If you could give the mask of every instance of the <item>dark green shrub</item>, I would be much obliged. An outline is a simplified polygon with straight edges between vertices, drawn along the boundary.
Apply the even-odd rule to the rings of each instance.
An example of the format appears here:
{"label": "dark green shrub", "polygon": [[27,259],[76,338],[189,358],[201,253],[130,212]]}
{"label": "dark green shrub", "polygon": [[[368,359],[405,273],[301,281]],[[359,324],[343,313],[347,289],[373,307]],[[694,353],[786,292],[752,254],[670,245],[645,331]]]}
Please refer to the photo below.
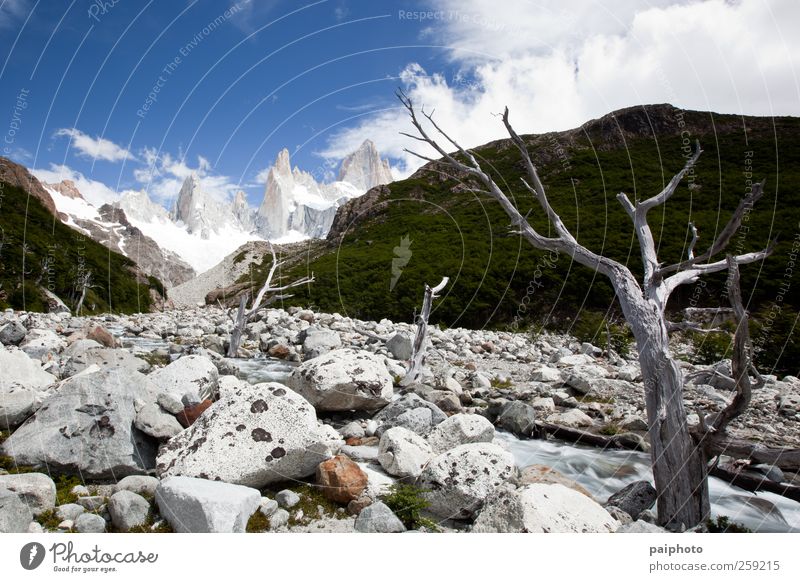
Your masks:
{"label": "dark green shrub", "polygon": [[435,525],[431,521],[421,516],[421,512],[428,507],[428,503],[422,495],[425,491],[417,486],[409,484],[399,483],[395,483],[391,487],[389,492],[380,498],[397,516],[408,529],[416,529],[421,526],[431,529],[435,529]]}
{"label": "dark green shrub", "polygon": [[632,333],[627,325],[612,321],[608,322],[606,316],[602,313],[583,310],[570,331],[580,342],[588,342],[604,350],[609,343],[612,349],[622,356],[627,356],[634,339]]}
{"label": "dark green shrub", "polygon": [[731,356],[732,352],[732,335],[726,332],[723,331],[719,332],[699,333],[695,332],[690,335],[694,350],[694,362],[700,364],[711,365]]}
{"label": "dark green shrub", "polygon": [[706,523],[709,533],[752,533],[752,530],[739,523],[731,522],[729,518],[721,515],[715,519],[709,519]]}

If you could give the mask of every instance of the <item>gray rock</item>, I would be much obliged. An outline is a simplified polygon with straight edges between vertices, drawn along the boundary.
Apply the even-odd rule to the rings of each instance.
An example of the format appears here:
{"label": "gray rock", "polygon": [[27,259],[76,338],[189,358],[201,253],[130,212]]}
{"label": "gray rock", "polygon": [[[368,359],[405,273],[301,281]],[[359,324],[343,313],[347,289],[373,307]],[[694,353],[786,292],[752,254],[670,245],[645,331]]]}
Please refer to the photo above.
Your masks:
{"label": "gray rock", "polygon": [[80,375],[66,380],[53,395],[47,398],[37,412],[13,433],[2,446],[3,453],[22,465],[43,466],[61,472],[80,475],[87,479],[119,478],[132,474],[142,473],[154,466],[155,441],[134,427],[135,400],[151,401],[152,397],[146,377],[134,371],[107,368],[93,373]]}
{"label": "gray rock", "polygon": [[485,418],[476,414],[456,414],[434,427],[428,435],[427,439],[434,453],[439,454],[463,444],[479,442],[493,442],[495,431],[493,425]]}
{"label": "gray rock", "polygon": [[327,411],[366,410],[373,411],[384,407],[390,402],[393,395],[393,381],[381,359],[369,352],[346,348],[332,351],[317,358],[305,362],[295,370],[289,378],[289,386],[309,401],[318,410]]}
{"label": "gray rock", "polygon": [[158,393],[165,392],[181,400],[186,394],[195,394],[202,400],[210,397],[216,392],[219,375],[217,368],[209,358],[198,355],[186,355],[165,366],[150,373],[148,377],[156,387]]}
{"label": "gray rock", "polygon": [[87,510],[82,506],[74,503],[62,504],[56,508],[56,515],[61,521],[68,520],[73,521]]}
{"label": "gray rock", "polygon": [[133,475],[121,479],[115,486],[115,492],[124,491],[130,491],[142,495],[154,495],[159,482],[159,481],[156,477],[141,475]]}
{"label": "gray rock", "polygon": [[146,499],[139,495],[130,491],[123,490],[115,493],[109,498],[108,505],[108,511],[110,515],[112,523],[118,530],[127,531],[135,527],[141,526],[146,523],[150,509],[150,505]]}
{"label": "gray rock", "polygon": [[669,531],[654,524],[643,521],[635,521],[631,523],[622,525],[617,529],[615,533],[632,533],[636,534],[647,533],[670,533]]}
{"label": "gray rock", "polygon": [[333,428],[318,424],[313,407],[302,397],[281,384],[271,383],[251,385],[241,381],[237,388],[225,388],[226,396],[215,403],[202,414],[194,424],[174,437],[159,450],[156,469],[159,476],[184,475],[261,488],[271,483],[306,477],[314,473],[318,464],[330,457],[343,443]]}
{"label": "gray rock", "polygon": [[44,529],[42,525],[35,521],[31,521],[28,526],[27,533],[34,534],[39,534],[44,533]]}
{"label": "gray rock", "polygon": [[435,454],[428,443],[421,437],[415,433],[403,427],[393,427],[383,433],[380,439],[378,461],[386,472],[397,477],[418,477],[427,463]]}
{"label": "gray rock", "polygon": [[106,498],[102,495],[93,495],[91,496],[81,497],[76,500],[77,504],[83,507],[88,511],[96,511],[103,507],[106,502]]}
{"label": "gray rock", "polygon": [[33,518],[33,514],[27,504],[15,493],[1,486],[0,487],[0,533],[26,533]]}
{"label": "gray rock", "polygon": [[364,445],[355,446],[345,445],[340,448],[339,453],[346,456],[355,461],[360,462],[378,462],[378,447],[374,446],[362,446]]}
{"label": "gray rock", "polygon": [[535,428],[536,413],[533,407],[525,403],[518,401],[511,401],[503,406],[495,422],[496,426],[509,431],[518,436],[527,437],[531,435]]}
{"label": "gray rock", "polygon": [[290,509],[297,505],[300,501],[300,496],[295,492],[291,490],[285,489],[276,494],[275,499],[279,506],[283,507],[285,509]]}
{"label": "gray rock", "polygon": [[391,403],[374,416],[373,420],[379,424],[376,434],[380,435],[386,430],[395,426],[402,426],[422,436],[426,436],[434,426],[444,421],[448,417],[437,406],[424,400],[415,393],[408,393]]}
{"label": "gray rock", "polygon": [[24,352],[15,348],[7,349],[0,347],[0,397],[0,430],[13,430],[28,418],[42,401],[41,391],[58,381],[56,377],[42,369],[41,363],[32,359]]}
{"label": "gray rock", "polygon": [[270,525],[270,529],[277,529],[285,526],[289,523],[290,516],[289,512],[284,509],[279,508],[269,517]]}
{"label": "gray rock", "polygon": [[360,438],[365,436],[365,432],[361,424],[355,421],[353,421],[337,430],[344,439],[353,438]]}
{"label": "gray rock", "polygon": [[342,342],[338,333],[333,331],[320,329],[306,330],[304,342],[303,343],[303,352],[306,359],[312,359],[320,356],[342,346]]}
{"label": "gray rock", "polygon": [[445,518],[466,519],[473,517],[478,512],[484,501],[495,489],[515,475],[516,470],[513,455],[495,444],[487,443],[473,443],[458,446],[436,457],[429,462],[418,479],[418,484],[427,491],[423,494],[429,503],[428,511]]}
{"label": "gray rock", "polygon": [[65,340],[52,331],[43,329],[32,329],[26,336],[25,340],[20,343],[20,348],[33,359],[41,361],[51,359],[55,359],[64,348],[66,344]]}
{"label": "gray rock", "polygon": [[27,329],[22,324],[15,320],[11,320],[0,327],[0,343],[7,345],[19,345],[24,340],[27,333]]}
{"label": "gray rock", "polygon": [[355,531],[363,533],[401,533],[406,531],[405,527],[398,517],[393,513],[391,509],[382,502],[378,501],[362,509],[355,521]]}
{"label": "gray rock", "polygon": [[167,392],[160,392],[157,397],[157,402],[160,407],[171,414],[179,414],[184,410],[184,406],[183,402],[172,394]]}
{"label": "gray rock", "polygon": [[487,499],[484,507],[478,516],[473,527],[473,532],[484,533],[500,532],[507,533],[608,533],[616,531],[619,525],[603,507],[585,495],[559,484],[534,483],[515,489],[499,489]]}
{"label": "gray rock", "polygon": [[649,509],[655,504],[657,497],[656,489],[647,481],[641,480],[632,483],[618,491],[608,498],[606,505],[611,506],[615,506],[630,515],[634,521],[638,519],[642,512]]}
{"label": "gray rock", "polygon": [[155,498],[160,512],[176,532],[185,533],[219,533],[228,532],[239,533],[244,532],[250,516],[259,508],[261,496],[258,490],[238,485],[195,478],[178,476],[164,479],[157,488]]}
{"label": "gray rock", "polygon": [[103,368],[116,368],[122,370],[128,370],[132,372],[147,373],[151,368],[150,364],[143,359],[137,357],[125,349],[118,349],[103,347],[91,340],[80,340],[65,350],[66,359],[62,366],[62,377],[71,377],[85,370],[93,365]]}
{"label": "gray rock", "polygon": [[157,404],[145,404],[137,413],[134,422],[135,427],[144,433],[159,440],[167,440],[181,432],[183,428],[177,420],[175,416],[166,412]]}
{"label": "gray rock", "polygon": [[73,529],[79,533],[103,533],[106,529],[106,522],[104,518],[99,515],[92,513],[83,513],[75,519]]}
{"label": "gray rock", "polygon": [[758,464],[749,466],[750,470],[760,473],[770,480],[777,483],[781,483],[787,481],[785,474],[778,466],[767,464]]}
{"label": "gray rock", "polygon": [[263,497],[259,506],[259,510],[265,517],[269,517],[273,515],[278,509],[278,504],[276,500],[270,499],[266,497]]}
{"label": "gray rock", "polygon": [[30,508],[34,515],[38,515],[55,507],[56,487],[52,479],[47,475],[40,473],[22,473],[20,474],[0,475],[0,487],[11,491],[18,495]]}
{"label": "gray rock", "polygon": [[409,333],[398,332],[387,341],[386,346],[389,351],[392,355],[394,359],[402,361],[410,360],[413,353],[413,338]]}

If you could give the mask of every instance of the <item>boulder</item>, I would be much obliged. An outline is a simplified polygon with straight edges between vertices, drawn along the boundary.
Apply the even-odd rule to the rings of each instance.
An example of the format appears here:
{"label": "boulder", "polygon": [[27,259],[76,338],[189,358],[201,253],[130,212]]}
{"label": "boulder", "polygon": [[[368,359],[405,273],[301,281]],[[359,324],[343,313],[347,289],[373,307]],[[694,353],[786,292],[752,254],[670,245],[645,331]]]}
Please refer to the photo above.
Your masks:
{"label": "boulder", "polygon": [[1,486],[0,487],[0,533],[26,533],[30,524],[33,519],[33,515],[27,504],[15,493]]}
{"label": "boulder", "polygon": [[357,464],[344,455],[337,455],[331,459],[324,461],[318,465],[316,473],[316,480],[325,498],[338,503],[345,504],[360,497],[367,485],[368,480],[366,475]]}
{"label": "boulder", "polygon": [[118,342],[110,332],[101,326],[95,326],[87,329],[86,334],[87,339],[95,341],[101,345],[108,348],[114,348],[118,347]]}
{"label": "boulder", "polygon": [[656,503],[657,495],[655,488],[647,480],[642,480],[631,483],[608,498],[606,506],[615,506],[630,515],[635,522],[642,512],[651,508]]}
{"label": "boulder", "polygon": [[471,443],[456,447],[432,459],[427,465],[418,479],[418,484],[427,491],[423,494],[429,504],[428,510],[437,515],[445,518],[466,519],[473,517],[480,509],[484,501],[492,492],[515,474],[514,460],[511,453],[494,444],[488,443]]}
{"label": "boulder", "polygon": [[381,437],[379,445],[378,460],[380,464],[386,472],[397,477],[418,477],[429,460],[434,457],[434,452],[426,441],[415,433],[405,428],[397,426],[385,431]]}
{"label": "boulder", "polygon": [[587,496],[593,499],[593,496],[583,486],[552,468],[542,465],[535,464],[524,468],[520,473],[518,482],[523,485],[536,483],[551,484],[560,484]]}
{"label": "boulder", "polygon": [[92,513],[83,513],[75,519],[73,527],[77,533],[103,533],[106,529],[106,522],[104,518],[99,515]]}
{"label": "boulder", "polygon": [[0,343],[4,345],[19,345],[24,340],[28,330],[19,322],[15,320],[13,320],[0,325]]}
{"label": "boulder", "polygon": [[463,444],[482,442],[493,442],[495,431],[493,425],[485,417],[475,414],[456,414],[435,426],[427,436],[428,443],[435,454],[439,454]]}
{"label": "boulder", "polygon": [[154,495],[159,482],[159,480],[155,477],[143,475],[133,475],[122,478],[114,487],[115,492],[124,491],[130,491],[142,495]]}
{"label": "boulder", "polygon": [[278,492],[275,497],[276,504],[285,509],[290,509],[296,506],[301,500],[299,494],[289,489],[285,489]]}
{"label": "boulder", "polygon": [[316,409],[322,411],[377,410],[387,405],[393,396],[393,381],[382,361],[372,353],[348,348],[331,351],[322,356],[305,362],[295,370],[289,378],[289,386],[312,403]]}
{"label": "boulder", "polygon": [[241,382],[239,387],[231,390],[227,396],[213,404],[191,427],[172,438],[159,452],[156,469],[159,476],[181,475],[205,478],[254,487],[263,487],[271,483],[306,477],[314,473],[318,464],[329,458],[342,443],[332,428],[319,425],[313,407],[302,397],[281,384],[271,383],[252,385]]}
{"label": "boulder", "polygon": [[547,422],[561,426],[573,428],[589,427],[594,425],[595,421],[585,413],[578,409],[574,408],[565,412],[552,414],[547,417]]}
{"label": "boulder", "polygon": [[527,437],[531,435],[535,428],[536,413],[533,407],[521,401],[510,401],[502,407],[495,421],[496,426],[509,431],[518,436]]}
{"label": "boulder", "polygon": [[146,404],[137,412],[134,423],[136,428],[140,430],[144,433],[154,438],[162,441],[167,440],[182,431],[183,427],[173,415],[166,413],[158,404],[153,403]]}
{"label": "boulder", "polygon": [[302,345],[303,353],[306,359],[312,359],[320,356],[342,346],[341,338],[338,333],[334,331],[319,329],[305,331],[305,338]]}
{"label": "boulder", "polygon": [[40,408],[2,444],[2,453],[15,459],[17,464],[48,468],[53,471],[79,475],[87,479],[119,478],[132,474],[143,473],[154,466],[155,442],[134,426],[136,414],[135,401],[149,402],[153,397],[147,377],[137,372],[108,368],[92,373],[79,375],[64,381],[56,392],[44,400]]}
{"label": "boulder", "polygon": [[47,361],[55,359],[66,345],[66,341],[51,330],[35,329],[28,332],[24,341],[20,342],[20,347],[27,355],[36,360]]}
{"label": "boulder", "polygon": [[615,533],[632,533],[636,534],[649,533],[670,533],[665,529],[654,524],[643,521],[634,521],[634,522],[622,525],[617,529]]}
{"label": "boulder", "polygon": [[130,491],[123,490],[115,493],[108,499],[108,510],[113,525],[120,531],[127,531],[135,527],[143,526],[146,522],[150,511],[150,505],[146,499],[139,495]]}
{"label": "boulder", "polygon": [[181,476],[173,476],[161,481],[156,491],[155,500],[161,514],[170,524],[174,531],[182,533],[241,533],[245,531],[248,520],[261,504],[261,496],[258,490],[239,485]]}
{"label": "boulder", "polygon": [[55,507],[56,493],[56,486],[52,479],[47,475],[40,473],[21,473],[19,474],[0,475],[0,487],[8,490],[19,496],[36,516]]}
{"label": "boulder", "polygon": [[422,436],[427,435],[433,427],[444,421],[448,417],[437,406],[424,400],[415,393],[407,393],[388,405],[375,415],[373,419],[378,425],[377,432],[379,436],[385,431],[395,426],[402,426]]}
{"label": "boulder", "polygon": [[217,368],[209,358],[198,355],[188,355],[180,358],[164,367],[151,372],[148,377],[156,387],[158,392],[166,392],[181,400],[186,394],[196,394],[202,399],[210,398],[216,392],[219,374]]}
{"label": "boulder", "polygon": [[362,509],[355,521],[355,528],[357,532],[366,533],[400,533],[406,531],[405,527],[398,517],[394,514],[390,508],[382,502],[378,501],[373,503]]}
{"label": "boulder", "polygon": [[26,353],[15,348],[8,350],[0,348],[0,406],[0,430],[13,430],[29,417],[42,401],[43,397],[42,391],[56,382],[57,378],[43,370],[40,363],[30,358]]}
{"label": "boulder", "polygon": [[103,347],[91,340],[79,340],[65,350],[62,371],[62,377],[71,377],[95,365],[101,368],[109,367],[143,373],[149,372],[151,368],[150,364],[143,359],[135,356],[126,349],[118,349]]}
{"label": "boulder", "polygon": [[413,354],[413,338],[409,333],[399,332],[395,334],[387,341],[386,346],[389,351],[392,355],[394,359],[402,361],[410,360]]}
{"label": "boulder", "polygon": [[74,521],[80,515],[86,511],[83,506],[74,503],[62,504],[56,508],[56,515],[60,521],[66,521],[64,520]]}
{"label": "boulder", "polygon": [[541,366],[532,372],[531,377],[531,381],[552,383],[561,382],[562,380],[561,372],[557,369],[546,366]]}
{"label": "boulder", "polygon": [[523,486],[517,489],[499,489],[488,498],[473,527],[473,532],[486,533],[498,532],[509,533],[613,533],[619,525],[603,507],[585,495],[559,484],[549,484],[538,483]]}

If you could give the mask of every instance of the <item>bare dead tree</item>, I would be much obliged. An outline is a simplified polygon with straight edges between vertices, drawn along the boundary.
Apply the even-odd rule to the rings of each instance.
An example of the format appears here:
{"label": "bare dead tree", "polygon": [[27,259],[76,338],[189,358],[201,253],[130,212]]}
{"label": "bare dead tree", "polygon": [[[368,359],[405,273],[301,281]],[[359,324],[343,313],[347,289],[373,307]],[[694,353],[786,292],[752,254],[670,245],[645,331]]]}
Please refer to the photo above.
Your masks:
{"label": "bare dead tree", "polygon": [[238,357],[238,353],[245,327],[252,319],[259,310],[275,301],[292,297],[292,294],[281,294],[282,291],[308,284],[314,281],[314,276],[301,278],[285,285],[272,286],[276,271],[284,264],[278,261],[274,248],[270,242],[269,246],[272,257],[272,265],[265,281],[249,308],[247,306],[247,294],[242,295],[235,319],[231,317],[234,326],[230,336],[229,345],[227,352],[227,357]]}
{"label": "bare dead tree", "polygon": [[[498,202],[511,220],[515,232],[537,249],[562,252],[570,256],[577,262],[606,276],[612,285],[624,316],[631,328],[637,345],[644,386],[653,471],[658,498],[657,503],[659,522],[673,530],[696,525],[706,520],[710,510],[705,457],[690,435],[683,400],[683,379],[679,365],[669,350],[668,325],[665,310],[670,295],[679,286],[695,282],[703,275],[722,271],[728,268],[730,260],[711,260],[725,248],[739,227],[746,212],[763,194],[763,183],[756,184],[740,203],[725,227],[705,252],[695,256],[693,247],[686,260],[664,267],[657,257],[655,242],[647,218],[649,211],[663,204],[672,196],[683,179],[693,168],[702,152],[699,143],[682,168],[658,194],[644,200],[632,202],[624,192],[616,197],[632,220],[639,244],[644,268],[641,281],[622,263],[595,253],[578,242],[551,205],[525,143],[512,127],[507,107],[502,116],[502,121],[524,164],[526,176],[521,182],[537,201],[554,231],[555,236],[544,236],[537,232],[493,178],[484,170],[471,152],[463,148],[438,125],[431,114],[421,111],[436,134],[456,149],[454,155],[447,151],[430,135],[421,122],[410,98],[400,90],[398,97],[407,110],[417,135],[404,134],[433,148],[447,164],[482,184],[485,192]],[[732,257],[736,265],[761,261],[771,253],[774,242],[765,250]],[[433,158],[408,150],[411,154],[428,161]]]}
{"label": "bare dead tree", "polygon": [[444,277],[438,285],[432,288],[426,284],[422,310],[417,320],[417,329],[412,348],[412,356],[406,374],[399,384],[402,386],[407,386],[417,382],[421,375],[427,350],[428,338],[427,328],[433,300],[442,289],[449,283],[449,277]]}
{"label": "bare dead tree", "polygon": [[80,273],[76,282],[76,286],[80,293],[79,298],[76,304],[74,311],[76,315],[81,315],[82,306],[86,298],[87,290],[93,287],[92,282],[92,270],[85,270]]}

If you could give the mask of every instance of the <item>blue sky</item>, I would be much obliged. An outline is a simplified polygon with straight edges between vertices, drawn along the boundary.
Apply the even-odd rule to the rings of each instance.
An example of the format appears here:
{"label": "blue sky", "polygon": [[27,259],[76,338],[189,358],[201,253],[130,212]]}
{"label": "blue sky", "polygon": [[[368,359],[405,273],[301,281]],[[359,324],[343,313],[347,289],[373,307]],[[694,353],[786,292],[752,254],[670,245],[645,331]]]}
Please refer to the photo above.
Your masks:
{"label": "blue sky", "polygon": [[50,177],[74,178],[92,201],[109,201],[121,190],[147,188],[151,196],[168,204],[185,173],[199,171],[207,187],[224,197],[240,186],[257,205],[263,190],[263,173],[284,146],[292,153],[292,162],[321,178],[364,139],[370,137],[391,160],[398,177],[414,169],[414,161],[402,152],[407,143],[397,133],[408,127],[392,93],[403,85],[417,101],[436,108],[441,121],[470,147],[502,136],[502,129],[491,114],[509,105],[520,132],[566,129],[620,107],[665,100],[689,108],[762,115],[800,114],[797,74],[800,46],[792,23],[800,22],[797,3],[787,0],[707,0],[597,1],[509,0],[502,4],[480,0],[363,1],[359,0],[282,1],[278,0],[0,0],[1,109],[7,118],[3,154]]}

